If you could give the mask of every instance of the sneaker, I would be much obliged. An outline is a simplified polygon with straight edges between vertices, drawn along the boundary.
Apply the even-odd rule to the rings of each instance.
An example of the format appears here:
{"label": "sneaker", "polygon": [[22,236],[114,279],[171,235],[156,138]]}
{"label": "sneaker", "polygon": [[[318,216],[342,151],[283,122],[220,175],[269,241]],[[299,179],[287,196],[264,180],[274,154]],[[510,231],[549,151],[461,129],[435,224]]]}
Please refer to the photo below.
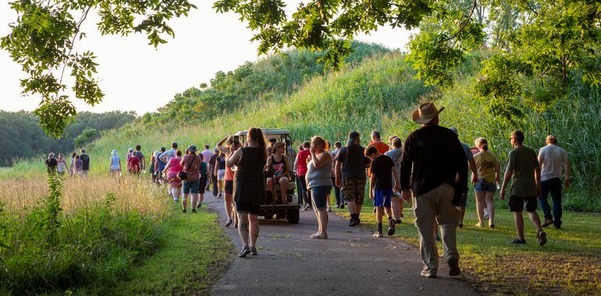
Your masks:
{"label": "sneaker", "polygon": [[184,210],[181,212],[186,213],[186,209],[182,209]]}
{"label": "sneaker", "polygon": [[317,233],[310,235],[310,238],[313,239],[326,239],[328,238],[327,234],[322,234]]}
{"label": "sneaker", "polygon": [[437,271],[433,271],[423,270],[421,272],[421,276],[429,278],[435,278],[437,277],[436,272]]}
{"label": "sneaker", "polygon": [[465,227],[464,226],[464,224],[463,223],[459,223],[458,227],[461,228]]}
{"label": "sneaker", "polygon": [[242,250],[239,252],[238,257],[242,258],[247,256],[247,255],[251,253],[251,251],[249,247],[250,246],[244,246]]}
{"label": "sneaker", "polygon": [[340,204],[340,209],[344,209],[345,208],[345,204],[343,203]]}
{"label": "sneaker", "polygon": [[256,247],[252,246],[254,247],[250,247],[250,254],[254,256],[258,255]]}
{"label": "sneaker", "polygon": [[[402,224],[402,223],[401,219],[397,219],[399,220],[395,220],[395,224],[400,224],[398,225]],[[401,216],[402,218],[402,215]]]}
{"label": "sneaker", "polygon": [[514,240],[509,243],[516,245],[526,244],[526,243],[525,239],[523,239],[515,238]]}
{"label": "sneaker", "polygon": [[449,268],[450,268],[449,273],[450,276],[457,276],[461,274],[457,258],[450,258],[448,262]]}
{"label": "sneaker", "polygon": [[203,206],[201,205],[203,204],[199,203],[196,208],[200,208]]}
{"label": "sneaker", "polygon": [[178,203],[179,201],[179,199],[174,199],[174,203]]}
{"label": "sneaker", "polygon": [[553,220],[549,219],[546,219],[542,225],[540,226],[545,227],[546,227],[554,223]]}
{"label": "sneaker", "polygon": [[234,222],[230,219],[228,219],[225,224],[225,225],[223,226],[228,227]]}
{"label": "sneaker", "polygon": [[394,235],[395,231],[395,221],[394,219],[390,219],[389,222],[389,226],[387,232],[388,236],[390,236]]}
{"label": "sneaker", "polygon": [[196,209],[194,207],[192,210],[193,213],[197,213]]}
{"label": "sneaker", "polygon": [[373,236],[379,238],[383,237],[383,233],[382,232],[378,230],[379,231],[375,231],[373,235]]}
{"label": "sneaker", "polygon": [[547,242],[546,234],[545,232],[541,230],[537,235],[537,238],[540,246],[542,246],[546,244]]}
{"label": "sneaker", "polygon": [[331,207],[328,206],[326,210],[328,211],[326,212],[331,212]]}

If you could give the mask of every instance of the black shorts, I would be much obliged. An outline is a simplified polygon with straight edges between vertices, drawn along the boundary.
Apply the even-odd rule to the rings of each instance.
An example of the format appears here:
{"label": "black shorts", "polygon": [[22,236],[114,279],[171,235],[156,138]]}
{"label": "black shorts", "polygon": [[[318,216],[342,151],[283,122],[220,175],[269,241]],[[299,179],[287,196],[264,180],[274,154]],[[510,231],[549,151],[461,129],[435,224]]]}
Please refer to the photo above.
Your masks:
{"label": "black shorts", "polygon": [[205,192],[206,187],[207,177],[206,175],[201,175],[198,192],[200,194],[204,194]]}
{"label": "black shorts", "polygon": [[233,193],[233,180],[225,180],[224,188],[225,194],[229,194],[232,195]]}
{"label": "black shorts", "polygon": [[250,203],[242,202],[236,202],[235,204],[237,213],[247,213],[251,215],[258,215],[259,213],[260,208],[260,204],[256,204],[254,205]]}
{"label": "black shorts", "polygon": [[520,212],[524,210],[524,209],[528,212],[532,212],[536,211],[537,207],[537,196],[522,197],[511,195],[508,202],[510,211],[515,212]]}

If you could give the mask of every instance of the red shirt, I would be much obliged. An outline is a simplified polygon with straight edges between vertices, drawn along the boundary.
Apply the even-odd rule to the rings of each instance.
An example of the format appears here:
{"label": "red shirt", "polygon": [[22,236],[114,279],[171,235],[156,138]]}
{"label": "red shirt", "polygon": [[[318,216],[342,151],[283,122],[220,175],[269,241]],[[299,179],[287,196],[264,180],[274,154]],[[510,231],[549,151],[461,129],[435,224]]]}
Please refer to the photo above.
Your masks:
{"label": "red shirt", "polygon": [[300,151],[297,156],[297,174],[298,176],[302,176],[306,175],[307,171],[307,160],[310,155],[310,151],[307,149]]}

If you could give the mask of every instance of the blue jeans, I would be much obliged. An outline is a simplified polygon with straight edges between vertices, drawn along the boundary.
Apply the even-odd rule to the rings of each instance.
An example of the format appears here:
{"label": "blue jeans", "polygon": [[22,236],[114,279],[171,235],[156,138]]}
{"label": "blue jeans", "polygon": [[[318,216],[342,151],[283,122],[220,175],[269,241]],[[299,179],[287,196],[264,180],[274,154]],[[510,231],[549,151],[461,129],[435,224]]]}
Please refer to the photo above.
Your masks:
{"label": "blue jeans", "polygon": [[[553,220],[555,227],[559,228],[563,222],[561,221],[562,215],[562,183],[560,178],[555,178],[547,180],[541,182],[542,194],[539,198],[539,202],[543,212],[545,220]],[[547,198],[550,192],[553,203],[553,215],[551,212],[549,204]]]}

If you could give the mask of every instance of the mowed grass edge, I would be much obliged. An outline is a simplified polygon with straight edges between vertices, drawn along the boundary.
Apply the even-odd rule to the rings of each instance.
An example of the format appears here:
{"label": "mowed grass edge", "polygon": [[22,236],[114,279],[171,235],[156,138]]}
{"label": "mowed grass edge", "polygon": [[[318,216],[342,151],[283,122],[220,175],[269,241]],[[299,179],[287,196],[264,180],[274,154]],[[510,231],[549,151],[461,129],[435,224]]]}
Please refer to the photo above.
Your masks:
{"label": "mowed grass edge", "polygon": [[217,222],[217,214],[210,209],[205,208],[199,209],[197,213],[182,213],[180,204],[174,204],[173,209],[176,213],[170,216],[161,227],[162,237],[159,251],[144,260],[137,266],[133,267],[127,279],[120,282],[117,286],[108,290],[110,295],[208,295],[212,286],[221,278],[235,257],[233,245]]}

